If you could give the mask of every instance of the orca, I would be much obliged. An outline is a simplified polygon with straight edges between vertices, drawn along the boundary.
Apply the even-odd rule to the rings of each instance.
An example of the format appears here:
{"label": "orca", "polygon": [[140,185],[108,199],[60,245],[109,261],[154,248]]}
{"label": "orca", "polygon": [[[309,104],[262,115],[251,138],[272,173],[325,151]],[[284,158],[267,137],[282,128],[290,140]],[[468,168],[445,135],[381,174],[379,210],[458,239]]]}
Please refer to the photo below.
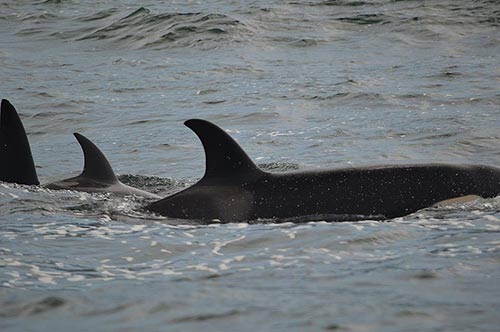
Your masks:
{"label": "orca", "polygon": [[[28,139],[18,113],[10,102],[4,99],[1,103],[0,124],[0,181],[29,185],[39,185],[37,174],[33,160]],[[44,188],[60,190],[71,190],[89,192],[107,192],[122,195],[135,195],[155,199],[161,198],[160,196],[126,185],[119,181],[106,157],[96,145],[83,135],[76,133],[74,135],[82,148],[84,156],[84,165],[82,173],[75,177],[43,185]]]}
{"label": "orca", "polygon": [[83,135],[75,132],[74,135],[81,147],[84,155],[84,164],[83,171],[78,176],[43,185],[45,188],[59,190],[71,190],[87,192],[103,192],[124,195],[135,195],[150,198],[160,198],[160,196],[147,192],[143,190],[126,185],[119,181],[106,157],[96,145]]}
{"label": "orca", "polygon": [[24,127],[14,106],[7,99],[2,99],[0,107],[0,181],[29,185],[38,185],[39,183],[28,139]]}
{"label": "orca", "polygon": [[390,219],[407,215],[441,202],[466,196],[488,198],[500,195],[500,169],[492,166],[476,165],[428,164],[388,165],[288,172],[284,173],[269,173],[258,168],[238,144],[223,130],[214,124],[201,119],[190,119],[184,124],[196,133],[204,148],[206,168],[204,176],[195,185],[146,206],[146,210],[168,217],[206,221],[231,222],[256,221],[270,219],[274,221],[317,220],[340,221],[366,219]]}

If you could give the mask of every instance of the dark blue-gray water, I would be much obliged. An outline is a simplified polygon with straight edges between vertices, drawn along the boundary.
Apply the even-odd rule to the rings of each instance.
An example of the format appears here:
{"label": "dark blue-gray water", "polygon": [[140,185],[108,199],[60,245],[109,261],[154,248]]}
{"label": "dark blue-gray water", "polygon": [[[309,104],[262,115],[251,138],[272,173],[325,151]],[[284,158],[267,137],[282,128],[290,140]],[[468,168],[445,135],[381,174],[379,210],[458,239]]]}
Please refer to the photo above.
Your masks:
{"label": "dark blue-gray water", "polygon": [[[193,183],[204,173],[204,153],[196,136],[181,123],[192,117],[208,119],[227,129],[257,163],[274,170],[435,161],[500,165],[500,6],[498,1],[390,1],[386,0],[278,1],[20,1],[0,1],[0,97],[8,99],[17,107],[27,129],[40,179],[44,183],[78,174],[82,166],[82,152],[70,133],[81,132],[101,147],[124,182],[164,195]],[[142,199],[0,184],[0,330],[5,331],[488,331],[498,331],[500,300],[500,197],[426,210],[389,222],[373,222],[198,225],[188,221],[171,220],[141,212]]]}

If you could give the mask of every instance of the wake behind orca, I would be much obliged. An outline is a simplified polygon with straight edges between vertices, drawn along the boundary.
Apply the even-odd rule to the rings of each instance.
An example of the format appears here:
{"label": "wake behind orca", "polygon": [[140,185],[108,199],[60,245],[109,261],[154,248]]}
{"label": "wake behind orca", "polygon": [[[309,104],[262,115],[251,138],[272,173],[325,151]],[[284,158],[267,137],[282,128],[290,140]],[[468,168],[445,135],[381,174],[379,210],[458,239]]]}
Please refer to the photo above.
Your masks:
{"label": "wake behind orca", "polygon": [[[39,183],[28,140],[24,127],[14,106],[4,98],[1,103],[0,118],[0,181],[29,185],[38,185]],[[76,133],[74,134],[84,153],[84,167],[80,175],[67,179],[43,185],[44,188],[60,190],[71,190],[89,192],[106,192],[123,195],[135,195],[150,198],[160,198],[159,196],[124,184],[118,180],[108,160],[98,147],[83,135]]]}
{"label": "wake behind orca", "polygon": [[303,217],[310,220],[325,219],[332,221],[349,220],[368,218],[377,219],[389,219],[407,215],[443,201],[471,195],[487,198],[498,196],[500,192],[500,168],[480,165],[450,165],[446,164],[392,165],[324,170],[300,171],[285,173],[268,173],[258,168],[236,142],[224,131],[208,121],[193,119],[184,123],[195,132],[203,144],[206,158],[206,171],[201,180],[194,185],[186,189],[147,206],[147,210],[169,217],[189,219],[210,220],[218,220],[222,222],[237,222],[263,219],[288,220]]}

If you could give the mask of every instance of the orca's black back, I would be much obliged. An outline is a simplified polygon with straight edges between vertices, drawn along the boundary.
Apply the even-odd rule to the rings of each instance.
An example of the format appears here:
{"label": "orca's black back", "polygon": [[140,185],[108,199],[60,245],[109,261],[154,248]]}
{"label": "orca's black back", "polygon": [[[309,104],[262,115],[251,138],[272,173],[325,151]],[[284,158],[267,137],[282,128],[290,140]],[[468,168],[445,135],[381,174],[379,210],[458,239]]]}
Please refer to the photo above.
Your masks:
{"label": "orca's black back", "polygon": [[15,109],[5,98],[1,103],[0,124],[0,181],[30,185],[38,185],[39,183],[28,139],[25,132],[23,125]]}

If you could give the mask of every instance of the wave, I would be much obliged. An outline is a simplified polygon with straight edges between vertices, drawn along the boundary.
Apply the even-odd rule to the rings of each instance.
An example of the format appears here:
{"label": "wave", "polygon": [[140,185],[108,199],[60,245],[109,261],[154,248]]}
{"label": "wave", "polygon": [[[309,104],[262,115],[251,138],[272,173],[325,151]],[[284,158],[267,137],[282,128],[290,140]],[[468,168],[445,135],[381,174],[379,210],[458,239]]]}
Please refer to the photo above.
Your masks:
{"label": "wave", "polygon": [[[156,14],[144,7],[142,7],[122,17],[117,17],[117,13],[113,10],[108,10],[77,19],[84,23],[94,23],[93,28],[86,27],[84,32],[77,33],[74,39],[78,41],[91,40],[103,40],[107,42],[111,42],[116,46],[139,48],[150,48],[159,49],[171,47],[194,47],[201,46],[211,48],[231,42],[241,42],[245,35],[251,33],[242,22],[223,14],[205,13],[164,13]],[[110,16],[114,18],[111,23],[102,26],[103,21],[109,21]]]}

